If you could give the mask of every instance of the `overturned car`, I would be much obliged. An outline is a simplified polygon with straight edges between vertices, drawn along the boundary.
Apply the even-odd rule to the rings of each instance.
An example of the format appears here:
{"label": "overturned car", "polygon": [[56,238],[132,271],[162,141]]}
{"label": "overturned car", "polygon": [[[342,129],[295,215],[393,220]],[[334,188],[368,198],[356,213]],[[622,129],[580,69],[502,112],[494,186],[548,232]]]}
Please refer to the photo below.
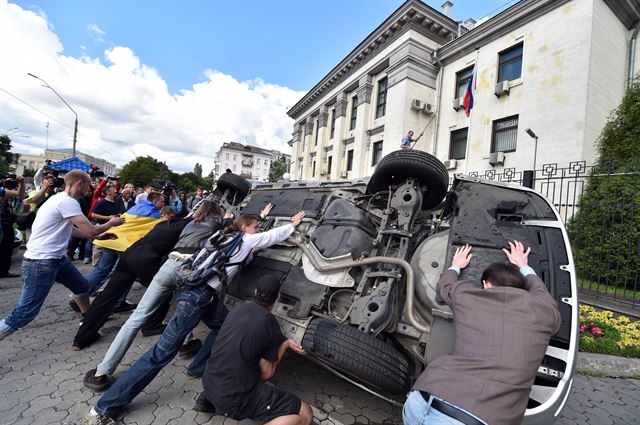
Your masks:
{"label": "overturned car", "polygon": [[521,186],[456,176],[449,190],[449,175],[440,161],[423,151],[396,151],[382,158],[371,178],[346,181],[301,181],[266,184],[253,188],[239,176],[228,173],[221,176],[211,196],[235,213],[258,214],[266,203],[274,204],[270,216],[260,224],[263,230],[287,223],[296,211],[305,210],[305,220],[286,242],[258,253],[228,285],[226,303],[232,306],[250,299],[258,276],[268,272],[279,276],[283,283],[280,298],[273,310],[285,335],[301,343],[313,360],[360,387],[385,398],[400,400],[426,365],[438,356],[452,351],[454,344],[453,313],[436,295],[436,284],[441,273],[449,264],[456,248],[466,243],[474,246],[474,260],[462,273],[462,278],[480,283],[480,274],[490,263],[505,260],[502,250],[509,240],[519,240],[533,249],[528,261],[545,283],[558,304],[562,319],[561,327],[551,340],[536,377],[523,424],[549,424],[558,417],[567,398],[574,375],[577,352],[577,297],[574,267],[566,231],[555,208],[537,192]]}

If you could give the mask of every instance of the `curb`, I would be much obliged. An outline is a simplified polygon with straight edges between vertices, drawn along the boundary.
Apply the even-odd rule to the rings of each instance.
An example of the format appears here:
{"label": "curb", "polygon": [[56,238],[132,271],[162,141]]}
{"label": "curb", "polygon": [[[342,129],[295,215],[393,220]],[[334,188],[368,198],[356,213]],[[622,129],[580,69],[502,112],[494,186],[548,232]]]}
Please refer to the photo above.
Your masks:
{"label": "curb", "polygon": [[577,372],[588,375],[594,375],[607,377],[624,378],[629,378],[640,379],[640,359],[620,357],[608,355],[582,352],[578,353]]}

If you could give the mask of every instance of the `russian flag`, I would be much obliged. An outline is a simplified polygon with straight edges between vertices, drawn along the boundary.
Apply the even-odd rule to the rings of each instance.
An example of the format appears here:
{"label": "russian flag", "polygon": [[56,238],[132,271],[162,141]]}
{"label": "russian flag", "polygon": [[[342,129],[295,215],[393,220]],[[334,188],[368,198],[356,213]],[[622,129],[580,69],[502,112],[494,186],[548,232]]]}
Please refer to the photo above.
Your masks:
{"label": "russian flag", "polygon": [[467,85],[463,100],[463,104],[466,116],[469,117],[472,109],[474,105],[474,92],[476,89],[476,82],[477,78],[476,71],[476,67],[475,64],[472,73]]}

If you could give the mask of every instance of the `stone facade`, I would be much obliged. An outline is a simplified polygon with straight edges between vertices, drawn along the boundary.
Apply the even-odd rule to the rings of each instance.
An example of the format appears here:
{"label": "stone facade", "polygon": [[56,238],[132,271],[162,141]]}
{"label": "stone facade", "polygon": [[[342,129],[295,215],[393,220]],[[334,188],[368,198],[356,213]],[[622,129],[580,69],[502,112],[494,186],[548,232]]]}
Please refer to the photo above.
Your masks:
{"label": "stone facade", "polygon": [[[639,17],[632,7],[613,0],[527,0],[519,2],[479,25],[471,19],[464,22],[468,28],[417,0],[409,0],[401,6],[287,112],[295,121],[292,178],[313,180],[360,177],[372,174],[382,146],[382,156],[399,148],[401,138],[411,129],[416,135],[425,132],[414,147],[433,154],[446,163],[451,173],[491,170],[499,172],[506,168],[533,169],[535,142],[524,130],[529,127],[538,135],[537,166],[553,162],[566,167],[570,161],[595,161],[596,140],[609,113],[619,103],[627,83],[629,65],[635,73],[638,61],[631,63],[629,41]],[[460,106],[465,73],[475,66],[477,75],[474,107],[469,120]],[[318,125],[323,111],[327,111],[326,126]]]}

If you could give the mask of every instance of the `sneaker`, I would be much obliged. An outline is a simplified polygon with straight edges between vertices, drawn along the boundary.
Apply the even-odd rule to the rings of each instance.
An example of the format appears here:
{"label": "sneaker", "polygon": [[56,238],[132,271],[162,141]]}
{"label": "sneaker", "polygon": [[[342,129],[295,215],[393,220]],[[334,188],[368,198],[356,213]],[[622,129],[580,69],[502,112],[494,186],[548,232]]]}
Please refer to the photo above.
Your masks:
{"label": "sneaker", "polygon": [[125,300],[123,303],[118,306],[114,308],[113,312],[115,313],[119,313],[131,311],[136,309],[137,305],[138,304],[131,303]]}
{"label": "sneaker", "polygon": [[80,309],[76,302],[74,300],[70,300],[69,303],[69,305],[73,311],[80,313]]}
{"label": "sneaker", "polygon": [[91,408],[85,415],[83,425],[117,425],[114,419],[109,417],[98,414]]}
{"label": "sneaker", "polygon": [[95,376],[96,369],[92,369],[85,374],[83,381],[84,386],[96,392],[102,392],[106,390],[111,386],[113,382],[113,378],[108,375]]}
{"label": "sneaker", "polygon": [[86,258],[83,260],[83,264],[89,264],[91,260],[92,259]]}
{"label": "sneaker", "polygon": [[160,325],[156,326],[152,328],[143,328],[141,332],[144,337],[148,337],[157,335],[161,335],[164,331],[167,325],[163,323]]}
{"label": "sneaker", "polygon": [[215,408],[212,403],[208,401],[204,392],[201,392],[198,397],[193,408],[194,411],[208,413],[216,413]]}
{"label": "sneaker", "polygon": [[178,355],[180,359],[189,359],[195,356],[202,346],[202,343],[200,339],[193,339],[186,343],[185,343],[180,347]]}

